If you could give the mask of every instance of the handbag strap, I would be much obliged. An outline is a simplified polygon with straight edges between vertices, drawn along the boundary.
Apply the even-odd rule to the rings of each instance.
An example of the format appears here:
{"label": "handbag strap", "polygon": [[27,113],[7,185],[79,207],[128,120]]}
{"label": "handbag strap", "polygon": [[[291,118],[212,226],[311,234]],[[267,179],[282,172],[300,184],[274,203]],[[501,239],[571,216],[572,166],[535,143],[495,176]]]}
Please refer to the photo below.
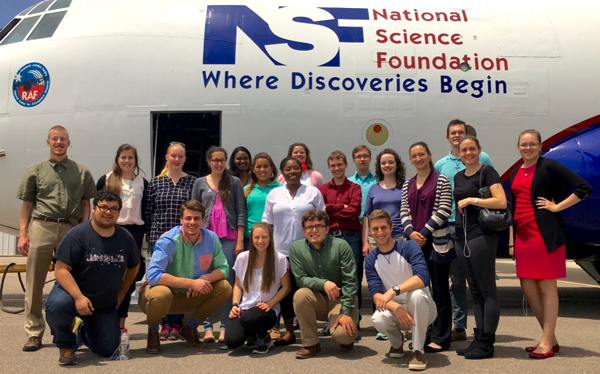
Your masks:
{"label": "handbag strap", "polygon": [[482,187],[482,179],[483,171],[486,166],[487,165],[483,164],[480,171],[479,184],[479,189],[483,188]]}

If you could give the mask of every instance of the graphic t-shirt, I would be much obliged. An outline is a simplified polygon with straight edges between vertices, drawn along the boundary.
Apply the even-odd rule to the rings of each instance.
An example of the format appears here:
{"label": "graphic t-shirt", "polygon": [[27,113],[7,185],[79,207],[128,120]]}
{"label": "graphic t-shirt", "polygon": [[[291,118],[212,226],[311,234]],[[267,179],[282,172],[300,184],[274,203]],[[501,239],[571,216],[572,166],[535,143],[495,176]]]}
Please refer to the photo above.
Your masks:
{"label": "graphic t-shirt", "polygon": [[72,268],[71,274],[84,296],[90,300],[95,310],[104,310],[116,307],[118,294],[122,284],[124,272],[128,268],[134,268],[139,264],[140,254],[132,235],[126,230],[116,224],[114,234],[109,237],[102,237],[92,228],[91,221],[87,221],[70,230],[63,238],[55,255],[53,261],[60,260]]}

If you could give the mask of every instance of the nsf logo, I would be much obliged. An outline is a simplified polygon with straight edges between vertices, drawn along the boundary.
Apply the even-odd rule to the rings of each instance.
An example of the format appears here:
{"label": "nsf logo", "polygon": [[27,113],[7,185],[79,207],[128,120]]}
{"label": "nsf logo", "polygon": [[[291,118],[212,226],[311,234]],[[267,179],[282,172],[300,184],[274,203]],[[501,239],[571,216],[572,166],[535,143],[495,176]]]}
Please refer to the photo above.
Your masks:
{"label": "nsf logo", "polygon": [[45,66],[39,63],[29,63],[22,67],[17,73],[14,78],[13,85],[13,94],[15,99],[21,106],[28,107],[32,107],[41,103],[48,93],[50,86],[50,77],[48,71]]}
{"label": "nsf logo", "polygon": [[240,5],[208,5],[205,26],[203,64],[208,65],[234,65],[236,61],[236,50],[241,45],[238,41],[238,30],[242,31],[275,66],[290,66],[300,63],[306,66],[319,66],[340,67],[340,43],[364,43],[363,27],[357,25],[349,26],[353,21],[363,21],[369,19],[368,9],[350,8],[319,8],[300,6],[276,7],[265,12],[263,7],[260,15],[246,6]]}

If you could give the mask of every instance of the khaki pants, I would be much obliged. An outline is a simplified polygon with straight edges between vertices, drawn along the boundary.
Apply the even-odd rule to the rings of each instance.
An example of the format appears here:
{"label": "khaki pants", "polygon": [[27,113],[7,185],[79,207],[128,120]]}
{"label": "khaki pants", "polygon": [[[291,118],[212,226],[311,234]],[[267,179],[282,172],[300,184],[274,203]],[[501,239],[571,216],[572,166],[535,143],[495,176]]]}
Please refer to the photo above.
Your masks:
{"label": "khaki pants", "polygon": [[192,316],[195,320],[201,323],[209,316],[216,312],[227,300],[231,295],[232,289],[228,282],[223,279],[212,284],[213,290],[208,294],[187,298],[187,293],[173,293],[169,287],[161,285],[153,286],[147,285],[140,295],[139,304],[140,308],[147,316],[148,323],[149,327],[158,327],[162,318],[168,314],[180,314],[192,311],[194,312]]}
{"label": "khaki pants", "polygon": [[[295,293],[293,302],[295,311],[302,333],[302,345],[306,347],[315,345],[319,343],[317,331],[317,320],[325,321],[329,322],[332,337],[341,344],[348,345],[354,342],[357,333],[350,335],[345,335],[342,326],[338,325],[335,329],[333,327],[340,313],[342,305],[339,298],[335,300],[329,300],[326,295],[308,288],[301,288]],[[358,315],[357,300],[355,297],[355,306],[352,312],[352,320],[358,325]]]}
{"label": "khaki pants", "polygon": [[42,339],[46,326],[42,313],[43,307],[43,290],[51,261],[54,254],[63,237],[73,226],[69,223],[55,223],[32,219],[28,232],[28,236],[30,243],[30,248],[27,260],[25,301],[25,331],[28,337],[36,336]]}

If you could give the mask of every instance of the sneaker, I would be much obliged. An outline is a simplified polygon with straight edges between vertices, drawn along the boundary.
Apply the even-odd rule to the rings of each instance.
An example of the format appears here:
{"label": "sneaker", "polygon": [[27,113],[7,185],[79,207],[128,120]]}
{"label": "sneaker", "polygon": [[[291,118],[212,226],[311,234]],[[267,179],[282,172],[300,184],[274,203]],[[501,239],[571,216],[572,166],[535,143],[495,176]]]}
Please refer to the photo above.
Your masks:
{"label": "sneaker", "polygon": [[73,365],[77,364],[77,359],[75,355],[75,350],[73,349],[59,349],[60,353],[59,358],[59,364],[62,365]]}
{"label": "sneaker", "polygon": [[184,340],[179,336],[179,332],[181,328],[181,326],[175,325],[173,325],[170,330],[169,337],[168,335],[168,340],[174,341],[175,340]]}
{"label": "sneaker", "polygon": [[467,337],[466,330],[462,329],[457,329],[453,328],[451,334],[451,341],[453,342],[458,341],[462,341],[467,340]]}
{"label": "sneaker", "polygon": [[159,335],[161,341],[164,341],[169,340],[170,335],[171,331],[172,330],[170,326],[166,326],[166,324],[164,327],[163,325]]}
{"label": "sneaker", "polygon": [[81,337],[82,331],[82,329],[84,324],[82,319],[78,317],[75,317],[75,320],[72,331],[75,333],[76,337],[76,349],[74,350],[78,350],[83,344],[82,335]]}
{"label": "sneaker", "polygon": [[273,345],[273,341],[269,335],[266,336],[266,337],[262,339],[258,338],[255,343],[254,346],[253,353],[262,354],[267,354],[269,350],[272,345]]}
{"label": "sneaker", "polygon": [[404,356],[404,354],[403,345],[398,348],[395,348],[392,346],[391,345],[388,353],[388,356],[391,358],[403,358]]}
{"label": "sneaker", "polygon": [[409,370],[413,370],[420,371],[425,370],[427,367],[427,359],[424,353],[420,353],[422,352],[418,351],[414,351],[408,365]]}
{"label": "sneaker", "polygon": [[256,344],[258,339],[256,335],[252,335],[254,336],[249,336],[246,343],[248,348],[252,349],[256,347]]}
{"label": "sneaker", "polygon": [[381,333],[377,333],[376,338],[378,340],[389,340],[389,337],[388,336]]}

